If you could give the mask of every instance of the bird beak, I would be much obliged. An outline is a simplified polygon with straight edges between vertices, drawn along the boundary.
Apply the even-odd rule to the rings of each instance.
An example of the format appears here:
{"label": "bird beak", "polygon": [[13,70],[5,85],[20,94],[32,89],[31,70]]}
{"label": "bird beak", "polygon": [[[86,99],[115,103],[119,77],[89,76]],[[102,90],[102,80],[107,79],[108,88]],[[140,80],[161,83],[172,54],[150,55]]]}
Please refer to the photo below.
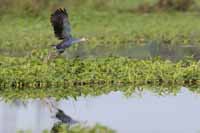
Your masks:
{"label": "bird beak", "polygon": [[88,41],[88,39],[86,38],[81,38],[82,43],[83,42]]}

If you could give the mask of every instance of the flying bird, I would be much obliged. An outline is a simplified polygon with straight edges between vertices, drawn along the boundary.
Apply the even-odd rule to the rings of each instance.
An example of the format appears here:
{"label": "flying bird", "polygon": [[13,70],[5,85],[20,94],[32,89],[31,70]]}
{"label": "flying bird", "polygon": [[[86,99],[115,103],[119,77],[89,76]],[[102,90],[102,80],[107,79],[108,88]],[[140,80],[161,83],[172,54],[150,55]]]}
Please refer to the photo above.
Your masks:
{"label": "flying bird", "polygon": [[52,26],[54,30],[55,36],[60,40],[62,40],[59,44],[53,45],[56,49],[59,54],[63,53],[65,50],[65,49],[69,47],[73,44],[79,43],[81,42],[85,42],[86,40],[86,38],[73,38],[71,34],[71,29],[69,21],[68,13],[65,8],[63,9],[60,8],[55,11],[55,12],[51,14],[51,18],[50,19]]}

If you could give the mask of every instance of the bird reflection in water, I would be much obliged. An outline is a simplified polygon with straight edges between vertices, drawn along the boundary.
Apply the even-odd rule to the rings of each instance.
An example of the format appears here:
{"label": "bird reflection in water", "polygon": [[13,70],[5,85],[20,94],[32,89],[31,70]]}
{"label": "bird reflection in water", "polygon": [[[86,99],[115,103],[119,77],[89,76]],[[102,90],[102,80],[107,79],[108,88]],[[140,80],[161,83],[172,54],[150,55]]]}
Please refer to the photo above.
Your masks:
{"label": "bird reflection in water", "polygon": [[63,123],[70,125],[76,124],[79,123],[77,120],[75,120],[69,116],[64,113],[64,111],[58,108],[58,104],[57,104],[56,100],[55,100],[52,98],[47,98],[43,100],[43,103],[48,107],[50,111],[53,115],[53,119],[54,118],[58,120]]}

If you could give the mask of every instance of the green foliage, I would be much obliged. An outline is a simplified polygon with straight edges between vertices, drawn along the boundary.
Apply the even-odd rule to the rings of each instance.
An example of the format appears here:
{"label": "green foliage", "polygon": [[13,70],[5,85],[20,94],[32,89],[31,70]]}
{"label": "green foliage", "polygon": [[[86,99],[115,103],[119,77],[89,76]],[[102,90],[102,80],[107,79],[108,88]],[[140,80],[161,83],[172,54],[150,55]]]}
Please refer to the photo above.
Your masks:
{"label": "green foliage", "polygon": [[37,16],[41,16],[41,13],[43,13],[47,11],[51,11],[61,7],[74,8],[76,9],[84,7],[88,7],[92,9],[104,9],[109,7],[107,6],[111,4],[110,3],[109,1],[101,0],[97,0],[93,1],[89,0],[14,0],[16,1],[10,0],[0,0],[0,7],[1,15],[8,14],[22,15]]}
{"label": "green foliage", "polygon": [[[124,44],[137,45],[142,45],[146,44],[150,41],[155,40],[161,44],[182,45],[199,45],[200,39],[200,26],[199,24],[200,18],[195,16],[197,15],[192,13],[186,14],[179,13],[175,14],[150,14],[146,15],[136,14],[118,14],[105,12],[101,12],[97,11],[91,12],[85,10],[81,12],[77,11],[70,11],[70,19],[73,31],[73,36],[78,37],[84,36],[90,40],[86,43],[88,51],[94,51],[98,47],[109,47],[113,49]],[[0,22],[0,46],[1,54],[11,55],[18,56],[23,56],[31,53],[32,52],[36,52],[41,49],[50,49],[52,44],[58,43],[57,39],[54,36],[49,20],[49,15],[47,15],[46,18],[33,18],[29,17],[21,18],[11,17],[7,16],[2,18]],[[72,50],[77,48],[75,46],[69,49]]]}
{"label": "green foliage", "polygon": [[53,3],[51,3],[55,0],[13,0],[15,1],[11,0],[0,0],[0,10],[2,15],[6,13],[10,13],[21,14],[25,13],[30,14],[36,16],[34,15],[38,15],[45,9],[46,11],[46,7],[50,7]]}
{"label": "green foliage", "polygon": [[66,7],[72,9],[78,10],[82,10],[86,8],[92,11],[96,10],[105,11],[132,11],[136,9],[138,6],[139,11],[155,10],[156,11],[164,10],[173,9],[181,11],[185,11],[189,9],[194,2],[199,3],[198,0],[124,0],[123,2],[120,0],[0,0],[0,15],[10,14],[21,15],[38,16],[42,16],[42,14],[47,12],[52,11],[59,7]]}
{"label": "green foliage", "polygon": [[68,125],[60,123],[56,123],[58,124],[55,124],[51,131],[51,133],[114,133],[114,131],[98,124],[92,127],[85,127],[80,125],[70,128],[69,129]]}
{"label": "green foliage", "polygon": [[194,3],[194,0],[159,0],[158,4],[157,5],[158,7],[156,8],[161,8],[162,11],[162,9],[166,10],[173,9],[171,10],[185,11],[189,10]]}
{"label": "green foliage", "polygon": [[142,4],[139,5],[136,11],[143,12],[150,12],[157,11],[155,12],[162,11],[188,11],[195,3],[195,1],[193,0],[157,0],[159,1],[154,4],[151,4],[146,2]]}
{"label": "green foliage", "polygon": [[[200,69],[199,66],[199,62],[193,61],[186,65],[185,61],[180,61],[176,63],[166,60],[166,61],[158,59],[159,60],[143,60],[131,59],[123,57],[112,57],[92,59],[93,58],[83,59],[69,59],[59,58],[53,61],[48,63],[44,63],[43,60],[32,57],[28,57],[23,59],[10,58],[8,60],[1,62],[1,71],[0,73],[1,81],[11,80],[12,79],[16,81],[25,81],[30,82],[41,81],[47,81],[52,82],[59,81],[63,82],[62,80],[64,79],[68,81],[75,81],[79,80],[84,81],[98,80],[110,81],[135,82],[133,81],[144,83],[150,81],[154,82],[171,83],[175,82],[183,85],[184,81],[196,79],[196,80],[200,79],[199,74]],[[5,60],[3,56],[1,60]]]}
{"label": "green foliage", "polygon": [[17,131],[17,133],[32,133],[32,131],[30,130],[25,130],[27,131],[22,130],[18,130],[20,131]]}
{"label": "green foliage", "polygon": [[[45,64],[40,58],[33,57],[21,58],[23,59],[15,58],[7,58],[1,57],[0,73],[1,93],[1,97],[8,100],[18,98],[26,99],[31,98],[43,98],[49,96],[56,97],[57,99],[71,97],[75,98],[82,95],[98,95],[111,92],[112,90],[116,90],[123,91],[128,94],[132,94],[135,87],[147,85],[148,86],[185,86],[192,87],[196,85],[197,89],[200,84],[200,66],[199,62],[190,59],[182,60],[176,63],[174,63],[168,60],[155,59],[147,60],[143,60],[131,59],[123,57],[108,57],[93,59],[95,58],[79,59],[72,59],[58,58]],[[107,88],[104,86],[109,86],[112,85],[130,85],[132,89],[126,88],[123,89],[119,88]],[[90,86],[99,86],[103,85],[102,89],[96,89]],[[160,93],[160,89],[156,90]],[[168,92],[174,92],[173,90],[171,91]]]}
{"label": "green foliage", "polygon": [[[93,126],[78,125],[71,127],[69,127],[69,125],[58,122],[59,123],[55,123],[52,128],[51,131],[45,130],[44,129],[43,133],[115,133],[115,131],[110,129],[107,127],[103,126],[99,124],[97,124]],[[32,133],[32,131],[25,131],[21,130],[16,133]]]}

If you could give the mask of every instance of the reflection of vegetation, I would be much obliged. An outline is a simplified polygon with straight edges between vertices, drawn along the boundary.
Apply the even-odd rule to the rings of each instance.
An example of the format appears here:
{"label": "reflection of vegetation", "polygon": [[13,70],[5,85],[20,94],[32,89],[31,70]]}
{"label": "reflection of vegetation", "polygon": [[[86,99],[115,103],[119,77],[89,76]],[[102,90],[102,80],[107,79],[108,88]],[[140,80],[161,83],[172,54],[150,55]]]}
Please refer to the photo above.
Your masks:
{"label": "reflection of vegetation", "polygon": [[67,124],[57,123],[55,124],[54,125],[52,129],[51,128],[51,133],[67,133],[69,126]]}
{"label": "reflection of vegetation", "polygon": [[[148,85],[144,86],[139,84],[137,85],[133,83],[127,84],[119,83],[115,83],[114,85],[110,84],[98,85],[100,84],[94,85],[71,85],[73,86],[68,85],[64,87],[65,86],[57,86],[46,88],[1,88],[0,95],[3,100],[8,101],[12,101],[16,99],[25,100],[27,100],[31,98],[36,99],[34,98],[39,98],[54,97],[58,100],[72,98],[76,99],[81,96],[85,97],[86,96],[98,96],[112,92],[116,91],[120,91],[124,93],[124,95],[129,97],[130,96],[135,93],[140,93],[144,91],[149,91],[154,93],[158,95],[162,95],[177,94],[180,92],[181,86],[173,85],[163,85],[159,84],[152,86],[154,85]],[[188,87],[191,91],[199,94],[200,90],[199,85],[193,86],[189,86],[185,85],[185,87]]]}
{"label": "reflection of vegetation", "polygon": [[32,131],[30,130],[25,130],[27,131],[22,130],[18,130],[20,131],[17,131],[17,133],[32,133]]}
{"label": "reflection of vegetation", "polygon": [[97,125],[93,127],[85,127],[80,125],[78,126],[70,127],[69,129],[68,125],[60,123],[56,123],[53,128],[52,127],[51,133],[112,133],[116,132],[112,130],[107,128],[108,127],[100,126],[102,125]]}

